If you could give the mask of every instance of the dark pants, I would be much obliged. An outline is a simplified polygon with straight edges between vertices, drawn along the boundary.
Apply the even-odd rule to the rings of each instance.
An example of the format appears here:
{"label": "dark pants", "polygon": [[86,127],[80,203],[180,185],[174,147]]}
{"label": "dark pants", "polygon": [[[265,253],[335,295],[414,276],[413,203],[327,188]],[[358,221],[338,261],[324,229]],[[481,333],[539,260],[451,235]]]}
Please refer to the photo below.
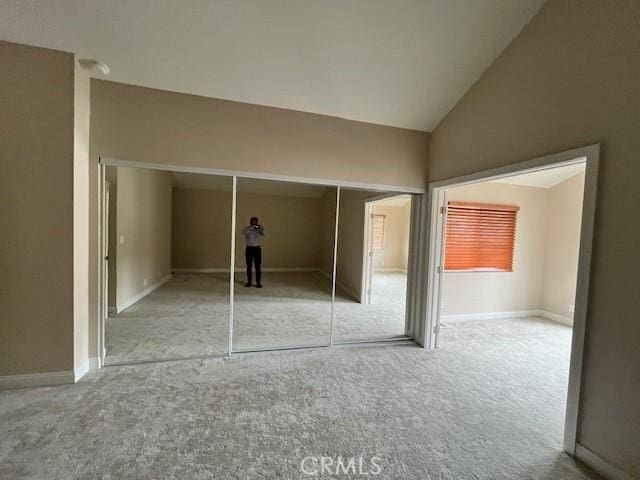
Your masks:
{"label": "dark pants", "polygon": [[247,283],[251,285],[252,279],[252,261],[255,265],[256,277],[256,284],[259,285],[261,284],[261,258],[262,254],[260,246],[247,246],[245,252],[246,263],[247,269]]}

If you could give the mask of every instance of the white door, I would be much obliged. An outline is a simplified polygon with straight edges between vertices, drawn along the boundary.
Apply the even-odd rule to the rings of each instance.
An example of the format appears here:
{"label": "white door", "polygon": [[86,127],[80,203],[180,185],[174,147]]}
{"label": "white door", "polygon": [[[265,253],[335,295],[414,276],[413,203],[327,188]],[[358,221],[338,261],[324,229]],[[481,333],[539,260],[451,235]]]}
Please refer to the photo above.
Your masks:
{"label": "white door", "polygon": [[436,276],[434,298],[435,317],[434,334],[434,347],[438,348],[439,344],[441,325],[440,318],[442,306],[442,287],[444,272],[446,240],[447,204],[447,196],[446,191],[441,191],[438,196],[438,210],[437,243],[436,247],[437,251],[437,263],[435,271]]}

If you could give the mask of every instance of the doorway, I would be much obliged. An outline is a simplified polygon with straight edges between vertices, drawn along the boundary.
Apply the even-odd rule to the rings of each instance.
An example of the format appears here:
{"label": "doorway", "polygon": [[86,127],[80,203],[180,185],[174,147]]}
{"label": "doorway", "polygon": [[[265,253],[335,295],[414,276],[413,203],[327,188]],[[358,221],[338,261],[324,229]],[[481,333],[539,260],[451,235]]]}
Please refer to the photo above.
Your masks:
{"label": "doorway", "polygon": [[[582,359],[584,344],[592,240],[599,155],[599,145],[593,145],[484,172],[432,183],[429,188],[430,216],[428,239],[428,262],[427,313],[422,338],[428,348],[441,348],[441,337],[446,336],[447,320],[451,323],[453,317],[446,318],[446,312],[459,319],[470,313],[459,310],[452,312],[450,303],[455,296],[447,295],[445,282],[449,281],[449,288],[453,287],[458,297],[456,308],[463,309],[470,295],[480,302],[490,301],[482,284],[476,290],[462,289],[459,283],[470,281],[464,275],[487,275],[483,268],[495,269],[496,276],[490,280],[496,282],[502,276],[506,278],[515,265],[500,263],[510,258],[501,251],[504,246],[494,238],[492,243],[483,252],[495,264],[487,265],[476,265],[478,272],[465,271],[477,257],[477,253],[462,243],[455,245],[457,232],[460,238],[476,237],[478,225],[482,225],[482,215],[497,218],[502,230],[498,233],[503,239],[514,233],[514,241],[519,243],[517,221],[513,223],[513,232],[509,228],[509,218],[517,218],[518,205],[505,203],[470,202],[467,197],[460,200],[451,200],[448,195],[456,189],[468,188],[485,182],[512,183],[519,177],[537,175],[553,175],[554,169],[575,170],[584,167],[584,179],[582,185],[583,200],[579,223],[580,227],[577,257],[577,273],[574,278],[573,303],[566,303],[567,312],[573,313],[573,328],[570,334],[569,358],[567,362],[568,376],[564,421],[563,449],[573,456],[576,446],[576,431],[579,406]],[[495,285],[489,290],[499,301],[509,296],[502,286]],[[523,316],[539,314],[541,309],[532,308],[523,311]],[[483,313],[496,316],[494,311],[479,311],[475,319],[482,318]],[[504,319],[513,317],[514,311],[504,310]],[[512,257],[515,263],[533,259]],[[455,248],[447,249],[447,241],[454,243]],[[495,330],[484,330],[489,335],[497,334]],[[457,217],[450,222],[447,218],[448,214]],[[496,233],[495,223],[489,229]],[[458,275],[457,279],[445,278]],[[558,206],[550,205],[551,210]],[[479,335],[472,336],[476,341]],[[508,324],[500,323],[500,327]]]}

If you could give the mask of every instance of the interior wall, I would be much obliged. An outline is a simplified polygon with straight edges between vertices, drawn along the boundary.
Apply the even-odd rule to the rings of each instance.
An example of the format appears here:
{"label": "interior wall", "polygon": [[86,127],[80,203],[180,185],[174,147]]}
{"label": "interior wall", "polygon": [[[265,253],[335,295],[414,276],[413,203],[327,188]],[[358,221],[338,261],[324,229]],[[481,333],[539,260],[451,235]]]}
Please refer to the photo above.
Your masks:
{"label": "interior wall", "polygon": [[580,241],[583,196],[585,174],[581,173],[549,189],[547,196],[547,216],[545,228],[545,249],[543,283],[541,309],[573,320],[573,312],[571,306],[575,305],[576,286]]}
{"label": "interior wall", "polygon": [[74,259],[73,253],[74,231],[74,58],[73,54],[0,41],[0,169],[2,173],[2,200],[0,204],[0,216],[3,220],[0,242],[0,303],[2,307],[2,320],[0,324],[0,375],[27,374],[41,372],[70,371],[74,366]]}
{"label": "interior wall", "polygon": [[370,124],[315,114],[176,93],[94,79],[92,87],[92,105],[95,127],[92,131],[93,150],[100,156],[153,163],[209,167],[228,170],[356,181],[404,186],[424,187],[426,183],[426,160],[428,153],[428,134],[424,132]]}
{"label": "interior wall", "polygon": [[114,310],[117,308],[116,298],[117,280],[117,186],[117,176],[118,168],[110,166],[105,168],[105,178],[108,183],[109,193],[108,216],[108,259],[107,263],[108,267],[108,306]]}
{"label": "interior wall", "polygon": [[332,278],[333,274],[335,238],[336,217],[337,195],[337,188],[333,187],[327,187],[321,198],[320,240],[320,248],[319,248],[317,264],[321,271]]}
{"label": "interior wall", "polygon": [[[178,269],[182,268],[197,269],[209,268],[222,269],[230,269],[232,192],[208,189],[180,188],[174,188],[172,199],[172,230],[171,267]],[[231,177],[228,182],[231,186]]]}
{"label": "interior wall", "polygon": [[237,195],[236,254],[236,268],[241,271],[246,268],[245,255],[245,242],[241,230],[249,224],[250,217],[257,216],[266,230],[262,242],[262,268],[318,268],[318,257],[321,245],[321,234],[322,202],[320,197],[303,197],[279,195],[268,195],[239,191]]}
{"label": "interior wall", "polygon": [[364,239],[365,200],[375,195],[377,193],[363,190],[353,190],[341,189],[340,198],[340,206],[338,226],[338,238],[336,282],[337,286],[359,301],[361,297]]}
{"label": "interior wall", "polygon": [[73,230],[74,308],[74,367],[80,374],[89,369],[89,267],[90,262],[89,253],[89,143],[90,117],[90,81],[88,72],[74,59],[74,121],[73,202]]}
{"label": "interior wall", "polygon": [[447,200],[510,205],[520,206],[517,217],[513,272],[445,272],[443,276],[441,314],[446,315],[515,311],[522,310],[535,310],[541,308],[546,237],[547,207],[548,189],[491,182],[483,182],[447,190]]}
{"label": "interior wall", "polygon": [[119,312],[133,298],[168,276],[171,271],[171,213],[172,179],[169,173],[163,171],[118,167],[117,219],[117,280],[116,299]]}
{"label": "interior wall", "polygon": [[637,319],[640,308],[640,277],[636,269],[640,261],[640,222],[629,221],[629,209],[640,204],[640,164],[638,157],[640,150],[640,98],[637,87],[640,71],[640,3],[632,0],[605,2],[598,0],[548,0],[537,15],[503,52],[435,129],[431,141],[429,177],[435,181],[484,170],[598,142],[602,145],[592,260],[581,401],[580,406],[578,442],[604,460],[634,478],[640,476],[640,458],[637,447],[640,436],[640,411],[637,407],[640,389],[637,372],[640,367],[640,323]]}
{"label": "interior wall", "polygon": [[381,271],[390,270],[406,272],[408,261],[408,251],[410,227],[410,201],[405,206],[374,205],[374,213],[377,214],[385,215],[384,249],[374,251],[374,270]]}

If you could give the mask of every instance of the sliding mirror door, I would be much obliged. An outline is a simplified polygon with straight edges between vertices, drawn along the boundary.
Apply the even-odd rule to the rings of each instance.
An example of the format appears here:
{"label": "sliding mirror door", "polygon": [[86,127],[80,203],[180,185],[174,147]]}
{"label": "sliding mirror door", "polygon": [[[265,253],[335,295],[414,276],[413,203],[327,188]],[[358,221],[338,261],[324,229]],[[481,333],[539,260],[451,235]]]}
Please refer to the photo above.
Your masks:
{"label": "sliding mirror door", "polygon": [[105,328],[106,363],[111,364],[218,355],[224,355],[228,349],[231,246],[232,178],[218,176],[121,167],[105,167],[109,191],[108,198],[108,298],[109,312]]}
{"label": "sliding mirror door", "polygon": [[238,178],[237,183],[234,308],[233,320],[233,351],[245,351],[312,346],[327,346],[330,342],[332,303],[332,280],[337,188],[295,183]]}
{"label": "sliding mirror door", "polygon": [[343,188],[340,192],[340,199],[336,275],[336,289],[333,338],[334,343],[387,340],[406,338],[405,316],[412,196],[405,194],[383,194],[379,192]]}

